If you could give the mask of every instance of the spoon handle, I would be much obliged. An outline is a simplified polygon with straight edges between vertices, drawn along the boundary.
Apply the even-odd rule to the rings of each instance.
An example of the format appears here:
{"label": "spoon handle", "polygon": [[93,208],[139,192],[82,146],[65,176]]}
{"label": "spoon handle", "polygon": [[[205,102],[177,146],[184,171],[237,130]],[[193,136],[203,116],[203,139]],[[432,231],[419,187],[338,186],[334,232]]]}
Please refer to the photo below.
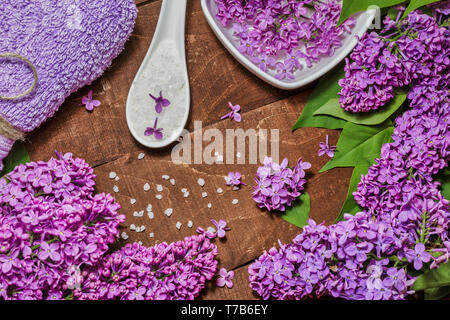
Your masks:
{"label": "spoon handle", "polygon": [[160,14],[157,26],[155,31],[155,35],[159,41],[170,40],[174,41],[177,45],[183,47],[178,49],[184,49],[185,33],[185,26],[186,12],[187,0],[163,0]]}

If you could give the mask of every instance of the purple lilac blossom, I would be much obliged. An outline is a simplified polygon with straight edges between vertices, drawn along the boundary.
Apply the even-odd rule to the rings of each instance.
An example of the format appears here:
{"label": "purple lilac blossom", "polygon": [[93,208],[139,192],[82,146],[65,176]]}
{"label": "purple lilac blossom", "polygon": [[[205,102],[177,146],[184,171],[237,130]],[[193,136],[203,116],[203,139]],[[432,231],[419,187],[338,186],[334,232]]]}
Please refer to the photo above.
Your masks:
{"label": "purple lilac blossom", "polygon": [[440,27],[437,21],[433,17],[414,11],[404,20],[398,21],[401,15],[399,11],[395,22],[387,15],[384,21],[384,28],[379,34],[375,32],[368,33],[363,36],[351,54],[346,60],[345,73],[345,78],[340,80],[339,84],[342,88],[339,94],[341,107],[347,111],[354,112],[368,112],[382,107],[394,97],[394,89],[415,84],[421,80],[430,76],[434,72],[440,72],[447,67],[449,58],[447,49],[448,35],[448,28]]}
{"label": "purple lilac blossom", "polygon": [[160,91],[159,96],[160,97],[156,97],[149,93],[149,95],[155,102],[155,110],[157,113],[161,113],[163,109],[163,107],[167,107],[171,104],[170,101],[162,96],[162,91]]}
{"label": "purple lilac blossom", "polygon": [[[238,41],[237,47],[240,52],[248,56],[252,62],[265,72],[269,69],[276,69],[275,78],[288,81],[295,78],[294,72],[302,68],[302,60],[309,68],[323,57],[332,56],[337,48],[341,47],[345,34],[351,32],[351,28],[355,25],[355,20],[351,18],[347,20],[340,26],[336,26],[340,14],[341,4],[334,0],[323,1],[303,0],[291,0],[285,1],[277,0],[267,1],[255,0],[242,2],[234,0],[215,0],[218,8],[216,19],[221,22],[223,26],[233,28],[233,35]],[[312,13],[308,16],[307,6],[313,8]]]}
{"label": "purple lilac blossom", "polygon": [[336,146],[329,146],[328,138],[328,134],[326,137],[326,141],[325,142],[321,142],[319,143],[319,147],[318,156],[322,156],[325,154],[329,157],[331,158],[334,157],[335,149],[336,151]]}
{"label": "purple lilac blossom", "polygon": [[234,271],[228,271],[224,268],[221,268],[219,271],[219,276],[216,282],[217,286],[219,287],[223,287],[226,285],[229,289],[233,288],[233,284],[232,280],[234,277]]}
{"label": "purple lilac blossom", "polygon": [[259,167],[257,171],[257,178],[255,178],[256,186],[253,187],[253,198],[254,200],[260,208],[265,208],[269,211],[279,211],[283,212],[300,196],[306,182],[304,170],[310,168],[311,164],[307,162],[303,162],[301,157],[293,169],[287,167],[288,163],[288,159],[284,159],[281,164],[274,163],[272,159],[268,157],[266,157],[263,162],[263,166]]}
{"label": "purple lilac blossom", "polygon": [[40,161],[21,164],[0,180],[0,289],[3,299],[62,299],[71,295],[71,286],[77,283],[76,273],[70,271],[97,264],[108,250],[108,244],[112,244],[119,234],[118,225],[125,220],[125,216],[117,214],[120,206],[110,194],[94,194],[95,184],[93,170],[84,160],[78,158],[74,159],[70,153],[63,154],[57,153],[57,158],[52,158],[47,162]]}
{"label": "purple lilac blossom", "polygon": [[204,235],[195,235],[169,244],[164,242],[151,247],[145,247],[137,243],[127,244],[121,249],[102,259],[101,264],[93,268],[86,270],[86,274],[80,288],[74,290],[74,299],[86,300],[193,300],[205,286],[206,281],[212,279],[217,269],[218,262],[215,258],[218,253],[217,247]]}
{"label": "purple lilac blossom", "polygon": [[237,122],[241,122],[242,118],[240,114],[238,113],[240,110],[241,109],[240,105],[235,105],[233,106],[231,102],[228,102],[229,107],[232,111],[229,113],[221,117],[221,119],[224,119],[229,118]]}
{"label": "purple lilac blossom", "polygon": [[[411,108],[396,119],[393,142],[384,145],[376,162],[361,179],[354,197],[363,210],[355,215],[345,214],[344,220],[329,226],[317,224],[312,220],[292,242],[266,251],[249,268],[250,287],[265,299],[301,299],[311,297],[319,297],[325,294],[346,299],[404,299],[414,292],[410,289],[416,279],[407,272],[409,268],[425,271],[437,268],[450,259],[449,202],[439,191],[440,183],[433,180],[433,175],[448,167],[450,135],[448,129],[450,115],[448,85],[449,73],[449,31],[445,28],[440,28],[430,16],[412,12],[403,25],[408,25],[427,46],[426,52],[417,42],[399,37],[395,44],[402,50],[407,51],[407,41],[415,53],[404,53],[423,57],[412,63],[401,61],[402,67],[414,68],[415,72],[407,75],[412,78],[405,80],[411,87],[408,96]],[[377,56],[383,53],[384,59],[391,58],[376,34],[368,34],[353,53],[351,59],[363,61],[378,60]],[[358,102],[360,110],[373,107],[373,100],[363,99]],[[368,79],[378,86],[377,80],[364,75],[358,81]],[[270,185],[260,183],[261,190],[265,190]],[[442,19],[439,14],[433,13],[436,20]]]}
{"label": "purple lilac blossom", "polygon": [[93,92],[94,91],[90,90],[87,97],[85,96],[82,97],[82,105],[84,105],[86,109],[86,110],[91,111],[96,107],[100,106],[101,104],[102,103],[98,100],[93,99]]}
{"label": "purple lilac blossom", "polygon": [[158,119],[156,116],[155,120],[154,125],[153,127],[147,127],[144,132],[144,133],[145,136],[149,136],[154,135],[155,138],[159,140],[161,140],[163,137],[163,128],[157,128],[157,123]]}

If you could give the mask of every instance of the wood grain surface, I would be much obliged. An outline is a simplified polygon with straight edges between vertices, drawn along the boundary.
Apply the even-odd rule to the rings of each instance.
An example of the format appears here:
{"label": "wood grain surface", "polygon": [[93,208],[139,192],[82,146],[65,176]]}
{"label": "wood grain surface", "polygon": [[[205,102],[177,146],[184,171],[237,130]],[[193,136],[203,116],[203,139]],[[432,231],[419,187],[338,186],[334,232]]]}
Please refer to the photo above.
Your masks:
{"label": "wood grain surface", "polygon": [[[130,236],[127,242],[141,241],[148,246],[158,242],[179,240],[195,233],[196,226],[209,227],[212,219],[225,219],[232,229],[223,241],[218,241],[220,267],[235,270],[234,289],[218,288],[211,281],[200,298],[205,299],[258,299],[249,288],[247,266],[261,254],[281,242],[289,242],[300,230],[284,221],[277,215],[258,209],[251,198],[253,180],[257,168],[256,164],[209,164],[177,165],[171,161],[171,147],[160,150],[146,149],[133,139],[126,125],[125,106],[128,90],[151,41],[157,23],[161,1],[136,0],[139,11],[134,31],[124,50],[102,77],[90,86],[71,95],[54,117],[30,135],[26,146],[33,160],[46,160],[54,155],[54,150],[72,152],[75,156],[85,158],[95,169],[98,192],[112,193],[122,205],[121,212],[127,215],[127,220],[120,228]],[[301,156],[312,164],[306,188],[311,197],[311,217],[320,222],[332,223],[339,212],[346,195],[351,169],[334,169],[322,174],[317,173],[328,159],[317,155],[318,145],[328,133],[332,144],[336,143],[340,132],[322,129],[302,128],[292,133],[290,129],[300,115],[311,90],[285,91],[272,87],[251,74],[228,53],[213,34],[202,13],[199,0],[188,0],[186,27],[186,49],[191,95],[191,113],[186,127],[191,138],[207,129],[216,129],[225,134],[226,129],[278,129],[280,141],[279,150],[280,158],[287,157],[292,165]],[[230,171],[241,171],[248,186],[235,191],[226,186],[224,178]],[[239,124],[229,120],[220,120],[220,116],[228,112],[228,101],[241,105],[243,121]],[[81,99],[91,88],[102,105],[89,113],[80,105]],[[131,224],[146,226],[145,232],[137,233],[128,229]],[[149,219],[145,211],[148,204],[153,205],[154,219]],[[194,121],[202,121],[204,129],[194,130]],[[119,182],[108,178],[111,171],[118,173]],[[183,197],[181,188],[187,188],[190,194],[188,198]],[[134,217],[133,212],[144,210],[144,217]],[[175,180],[175,186],[161,176],[168,175]],[[174,210],[169,218],[163,213],[168,207]],[[206,180],[203,188],[197,184],[198,177]],[[147,192],[142,188],[148,182],[152,188]],[[142,160],[137,159],[139,152],[146,154]],[[175,226],[178,221],[183,223],[179,231]],[[164,186],[162,192],[157,191],[157,184]],[[188,220],[193,222],[192,229],[187,227]],[[113,186],[120,188],[118,193],[113,192]],[[225,190],[222,194],[217,193],[218,188]],[[156,197],[157,193],[163,196],[159,201]],[[130,203],[131,198],[137,199],[135,204]],[[232,204],[233,199],[238,199],[238,204]],[[154,232],[154,238],[150,238],[149,232]],[[207,192],[207,197],[202,197],[202,192]],[[118,245],[126,243],[119,239]],[[248,153],[240,155],[248,158]]]}

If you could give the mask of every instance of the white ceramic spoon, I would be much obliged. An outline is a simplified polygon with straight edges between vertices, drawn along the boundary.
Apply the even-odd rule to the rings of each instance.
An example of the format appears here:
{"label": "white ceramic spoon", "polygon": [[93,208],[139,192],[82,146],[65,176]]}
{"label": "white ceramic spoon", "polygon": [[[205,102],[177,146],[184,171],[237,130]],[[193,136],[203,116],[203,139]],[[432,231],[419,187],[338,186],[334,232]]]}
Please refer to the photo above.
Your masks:
{"label": "white ceramic spoon", "polygon": [[[185,126],[189,113],[190,100],[189,85],[185,54],[185,20],[187,0],[163,0],[158,23],[149,49],[133,81],[128,95],[126,107],[126,118],[129,129],[135,139],[145,146],[152,148],[165,147],[180,137]],[[170,105],[162,108],[162,112],[157,113],[155,107],[156,103],[149,94],[158,98],[161,90],[163,97],[170,100]],[[162,128],[163,138],[158,140],[154,134],[147,136],[143,135],[147,127],[153,128],[156,118],[158,118],[156,128]]]}

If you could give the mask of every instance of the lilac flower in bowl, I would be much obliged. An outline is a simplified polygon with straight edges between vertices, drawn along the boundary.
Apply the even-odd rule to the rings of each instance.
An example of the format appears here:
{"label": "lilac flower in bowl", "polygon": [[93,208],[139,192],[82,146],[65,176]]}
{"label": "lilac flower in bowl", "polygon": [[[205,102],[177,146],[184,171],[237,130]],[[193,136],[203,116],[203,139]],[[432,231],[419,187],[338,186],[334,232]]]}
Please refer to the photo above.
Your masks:
{"label": "lilac flower in bowl", "polygon": [[[358,14],[355,19],[349,19],[337,29],[333,23],[322,23],[324,18],[331,21],[337,21],[340,10],[338,1],[317,2],[316,16],[311,19],[314,12],[302,4],[311,1],[292,1],[290,9],[290,17],[282,20],[284,16],[261,7],[256,2],[250,2],[246,5],[241,5],[233,1],[217,0],[201,0],[202,10],[210,26],[218,38],[228,51],[247,69],[261,79],[278,88],[289,90],[299,88],[316,80],[332,69],[349,54],[357,42],[357,37],[362,37],[371,24],[376,12],[372,10]],[[267,59],[266,54],[276,57],[280,62],[285,63],[285,58],[290,57],[288,51],[297,48],[304,38],[313,37],[311,31],[313,27],[322,32],[323,37],[321,42],[306,46],[303,53],[304,57],[298,59],[302,66],[294,70],[292,80],[291,73],[286,69],[281,69],[281,73],[276,71],[274,62]],[[277,26],[279,33],[274,34],[269,33]],[[285,52],[287,57],[281,58],[281,52]],[[304,20],[305,24],[295,22]],[[313,25],[317,20],[317,26]],[[282,35],[289,34],[289,37]],[[262,39],[257,41],[252,39]],[[277,79],[276,74],[280,74]]]}

